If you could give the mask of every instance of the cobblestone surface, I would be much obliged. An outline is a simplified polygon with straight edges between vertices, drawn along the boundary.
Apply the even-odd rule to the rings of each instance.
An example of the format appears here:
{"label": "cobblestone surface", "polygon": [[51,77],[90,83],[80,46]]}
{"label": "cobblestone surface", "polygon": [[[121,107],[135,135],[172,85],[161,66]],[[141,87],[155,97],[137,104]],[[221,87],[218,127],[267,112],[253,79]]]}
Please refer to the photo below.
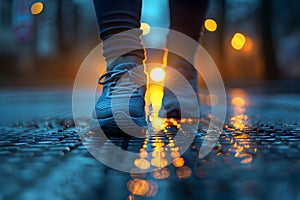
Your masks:
{"label": "cobblestone surface", "polygon": [[[10,93],[1,96],[1,103],[0,150],[0,199],[248,199],[300,199],[299,183],[300,173],[300,123],[299,119],[300,101],[300,94],[294,93],[286,94],[282,93],[268,94],[248,92],[240,89],[230,91],[228,115],[223,132],[220,137],[218,142],[208,156],[203,159],[198,159],[198,152],[207,131],[204,127],[200,129],[188,151],[181,156],[176,155],[176,149],[172,154],[168,151],[160,152],[159,163],[155,165],[154,148],[144,148],[146,139],[148,147],[152,147],[159,143],[166,147],[172,143],[172,133],[168,132],[157,135],[151,135],[145,139],[136,139],[110,138],[114,143],[126,150],[135,151],[145,150],[153,156],[144,157],[143,165],[137,164],[132,173],[123,173],[107,167],[95,159],[82,144],[73,121],[70,115],[70,110],[68,93],[62,98],[60,93],[53,92],[50,99],[38,95],[25,98],[23,94]],[[35,115],[29,114],[13,121],[5,118],[5,112],[18,113],[29,111],[35,109]],[[156,170],[150,173],[133,173],[147,163],[158,166]],[[26,99],[19,105],[17,110],[12,110],[10,99],[15,99],[21,98]],[[171,165],[165,167],[163,153],[175,156]],[[49,112],[49,108],[39,111],[39,108],[49,104],[58,112]],[[33,103],[38,98],[38,105]],[[209,112],[202,117],[209,117]],[[44,93],[45,97],[50,94]]]}

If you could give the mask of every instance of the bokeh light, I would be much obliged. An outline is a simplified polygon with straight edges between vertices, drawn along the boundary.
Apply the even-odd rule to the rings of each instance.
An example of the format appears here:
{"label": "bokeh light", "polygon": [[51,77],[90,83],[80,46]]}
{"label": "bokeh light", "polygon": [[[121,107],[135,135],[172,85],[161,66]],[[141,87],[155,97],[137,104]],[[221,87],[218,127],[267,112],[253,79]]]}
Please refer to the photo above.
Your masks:
{"label": "bokeh light", "polygon": [[245,115],[246,107],[248,104],[247,95],[246,91],[239,88],[238,88],[231,91],[231,97],[232,95],[231,103],[233,110],[233,114],[235,114],[231,117],[230,122],[236,130],[244,130],[248,122],[248,116],[246,113]]}
{"label": "bokeh light", "polygon": [[44,7],[42,2],[36,2],[32,4],[31,8],[31,12],[33,15],[37,15],[41,13],[42,12]]}
{"label": "bokeh light", "polygon": [[154,182],[150,180],[136,179],[134,179],[127,182],[127,187],[128,189],[133,195],[144,196],[148,197],[155,196],[158,190],[158,185]]}
{"label": "bokeh light", "polygon": [[170,154],[170,155],[172,158],[176,158],[180,157],[180,153],[177,151],[172,151]]}
{"label": "bokeh light", "polygon": [[235,88],[231,90],[230,93],[231,96],[235,97],[239,96],[240,97],[246,98],[247,94],[248,93],[244,90],[240,88]]}
{"label": "bokeh light", "polygon": [[180,167],[184,166],[185,161],[184,160],[182,157],[179,157],[173,160],[173,165],[176,167]]}
{"label": "bokeh light", "polygon": [[140,28],[143,32],[142,35],[145,36],[145,35],[149,34],[150,30],[150,25],[144,22],[142,23],[141,24]]}
{"label": "bokeh light", "polygon": [[241,50],[244,46],[246,42],[246,37],[241,33],[235,33],[231,41],[231,44],[233,48],[237,50]]}
{"label": "bokeh light", "polygon": [[204,26],[206,29],[207,30],[210,32],[213,32],[217,30],[217,22],[215,20],[211,19],[206,19],[204,25]]}
{"label": "bokeh light", "polygon": [[133,194],[143,196],[147,193],[149,189],[149,185],[147,181],[146,180],[136,179],[134,180],[132,180],[127,183],[128,190]]}
{"label": "bokeh light", "polygon": [[245,100],[241,97],[234,97],[231,101],[232,105],[240,107],[243,107],[245,104]]}
{"label": "bokeh light", "polygon": [[150,162],[147,160],[143,158],[138,158],[140,159],[137,159],[134,161],[134,165],[139,168],[142,169],[148,169],[150,166]]}
{"label": "bokeh light", "polygon": [[164,129],[166,125],[166,119],[162,118],[159,117],[158,114],[161,108],[163,95],[164,95],[163,89],[164,89],[162,84],[160,84],[152,83],[151,85],[150,83],[147,91],[148,93],[148,104],[149,106],[151,102],[151,108],[152,108],[151,112],[149,116],[149,120],[151,121],[152,127],[154,131],[159,131]]}
{"label": "bokeh light", "polygon": [[165,179],[169,177],[170,175],[170,171],[166,168],[159,168],[153,171],[152,172],[151,174],[153,178],[161,180],[161,179]]}
{"label": "bokeh light", "polygon": [[176,174],[179,179],[183,179],[188,178],[191,176],[192,172],[192,170],[187,166],[182,166],[184,167],[177,168],[176,173]]}
{"label": "bokeh light", "polygon": [[152,69],[150,73],[150,76],[153,81],[158,82],[162,82],[165,78],[166,75],[164,70],[162,68],[158,67],[157,67],[153,69]]}

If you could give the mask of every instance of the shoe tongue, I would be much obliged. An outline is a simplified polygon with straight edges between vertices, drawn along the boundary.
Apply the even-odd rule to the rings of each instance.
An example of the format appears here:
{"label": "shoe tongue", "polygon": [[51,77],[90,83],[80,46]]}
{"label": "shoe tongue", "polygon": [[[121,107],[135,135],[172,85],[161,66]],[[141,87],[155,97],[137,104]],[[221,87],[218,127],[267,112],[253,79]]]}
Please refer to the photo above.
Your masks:
{"label": "shoe tongue", "polygon": [[120,64],[114,67],[114,70],[127,70],[125,69],[129,70],[137,66],[137,64],[135,63],[124,63]]}

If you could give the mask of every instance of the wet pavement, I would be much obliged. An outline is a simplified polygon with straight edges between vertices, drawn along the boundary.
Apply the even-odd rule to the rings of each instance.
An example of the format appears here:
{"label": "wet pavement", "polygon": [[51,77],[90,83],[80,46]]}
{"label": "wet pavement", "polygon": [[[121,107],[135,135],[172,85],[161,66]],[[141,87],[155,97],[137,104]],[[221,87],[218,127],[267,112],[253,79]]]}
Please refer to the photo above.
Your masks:
{"label": "wet pavement", "polygon": [[[198,159],[198,153],[207,131],[204,125],[198,131],[189,149],[181,157],[177,147],[180,142],[173,139],[174,134],[169,130],[148,136],[144,139],[130,138],[110,138],[114,144],[126,150],[139,153],[140,157],[134,162],[131,173],[119,172],[102,164],[90,154],[82,143],[71,116],[71,92],[67,90],[49,90],[45,91],[35,90],[17,91],[5,90],[1,91],[0,152],[0,200],[5,199],[246,199],[300,199],[300,148],[300,93],[282,90],[232,88],[228,90],[228,113],[225,125],[218,141],[209,155],[202,159]],[[216,99],[211,102],[207,95],[201,94],[201,103],[204,111],[201,118],[210,119],[209,106],[218,103]],[[185,124],[194,123],[187,120],[180,122],[171,119],[166,125],[167,129],[171,125],[179,128]],[[152,172],[144,173],[137,173],[152,166],[156,169]],[[166,157],[172,157],[172,163],[168,163]]]}

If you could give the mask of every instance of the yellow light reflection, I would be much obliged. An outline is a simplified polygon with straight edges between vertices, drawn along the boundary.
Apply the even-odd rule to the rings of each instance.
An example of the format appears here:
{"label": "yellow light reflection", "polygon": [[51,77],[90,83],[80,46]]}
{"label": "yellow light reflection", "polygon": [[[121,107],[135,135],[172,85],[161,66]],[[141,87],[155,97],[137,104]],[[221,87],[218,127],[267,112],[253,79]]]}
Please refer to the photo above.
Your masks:
{"label": "yellow light reflection", "polygon": [[149,185],[146,180],[136,179],[132,180],[130,180],[127,184],[128,190],[133,194],[143,196],[147,193],[149,189]]}
{"label": "yellow light reflection", "polygon": [[172,151],[170,154],[170,155],[172,158],[176,158],[180,157],[180,153],[176,151]]}
{"label": "yellow light reflection", "polygon": [[164,158],[158,157],[156,157],[151,160],[151,165],[159,168],[163,168],[167,166],[168,165],[168,161]]}
{"label": "yellow light reflection", "polygon": [[144,36],[148,34],[149,34],[151,27],[150,29],[150,25],[144,22],[142,23],[141,24],[140,28],[143,32],[142,35]]}
{"label": "yellow light reflection", "polygon": [[246,37],[241,33],[235,33],[231,41],[231,44],[233,48],[237,50],[241,50],[244,46],[246,42]]}
{"label": "yellow light reflection", "polygon": [[134,163],[135,166],[141,169],[148,169],[150,166],[150,162],[147,160],[143,158],[139,158],[135,160]]}
{"label": "yellow light reflection", "polygon": [[168,163],[167,159],[164,158],[166,155],[163,148],[165,144],[164,143],[161,139],[156,138],[153,143],[152,146],[154,147],[153,150],[152,154],[151,165],[159,168],[163,168],[167,166],[168,164]]}
{"label": "yellow light reflection", "polygon": [[148,89],[150,97],[150,101],[152,105],[152,109],[151,114],[149,118],[151,122],[152,128],[153,126],[154,131],[160,131],[166,128],[166,119],[158,117],[159,110],[161,109],[163,94],[164,96],[163,89],[163,85],[159,84],[151,84]]}
{"label": "yellow light reflection", "polygon": [[159,67],[156,67],[152,69],[150,73],[150,77],[153,81],[158,82],[162,82],[165,78],[166,74],[164,70],[163,69]]}
{"label": "yellow light reflection", "polygon": [[153,142],[152,146],[156,147],[155,150],[161,150],[162,148],[161,147],[165,146],[164,142],[160,139],[156,138],[155,139]]}
{"label": "yellow light reflection", "polygon": [[151,84],[150,89],[149,87],[150,93],[150,99],[152,104],[152,108],[153,107],[157,108],[159,105],[159,109],[160,108],[162,100],[163,94],[163,86],[158,84]]}
{"label": "yellow light reflection", "polygon": [[235,128],[239,130],[243,130],[245,127],[245,123],[248,119],[248,116],[247,115],[239,114],[241,115],[237,115],[231,118],[231,123]]}
{"label": "yellow light reflection", "polygon": [[242,160],[241,163],[244,164],[248,164],[252,162],[253,161],[253,157],[251,154],[251,157],[247,157]]}
{"label": "yellow light reflection", "polygon": [[233,107],[233,112],[234,116],[232,117],[231,118],[231,123],[236,129],[240,130],[244,130],[247,120],[248,122],[248,117],[245,113],[245,107],[247,104],[247,95],[245,91],[241,89],[236,89],[232,90],[231,94],[233,97],[231,100],[231,104]]}
{"label": "yellow light reflection", "polygon": [[140,157],[142,158],[146,158],[148,155],[147,151],[143,148],[141,148],[140,151]]}
{"label": "yellow light reflection", "polygon": [[167,155],[166,154],[164,151],[153,151],[152,153],[152,157],[159,157],[163,158]]}
{"label": "yellow light reflection", "polygon": [[246,91],[243,90],[239,88],[231,91],[231,97],[232,95],[231,104],[233,107],[233,115],[230,120],[231,125],[233,126],[232,130],[234,131],[232,135],[234,139],[230,142],[233,143],[233,147],[229,149],[229,151],[234,153],[234,157],[243,159],[239,163],[246,164],[251,163],[253,159],[253,154],[252,156],[249,152],[250,147],[251,149],[250,141],[250,137],[249,135],[244,133],[244,131],[247,127],[248,121],[248,116],[245,114],[246,110],[247,105],[248,107],[249,102],[248,100]]}
{"label": "yellow light reflection", "polygon": [[42,2],[36,2],[32,4],[31,8],[31,12],[33,15],[37,15],[41,13],[43,11],[43,7],[44,7]]}
{"label": "yellow light reflection", "polygon": [[182,166],[184,167],[177,168],[176,173],[176,174],[179,179],[183,179],[188,178],[191,176],[192,172],[192,170],[187,166]]}
{"label": "yellow light reflection", "polygon": [[171,151],[179,151],[179,147],[174,147],[169,149],[171,149]]}
{"label": "yellow light reflection", "polygon": [[182,157],[179,157],[173,160],[173,165],[176,167],[180,167],[184,166],[185,161],[184,160]]}
{"label": "yellow light reflection", "polygon": [[235,157],[244,158],[239,162],[243,164],[248,164],[252,162],[253,160],[253,155],[252,155],[248,153],[245,153],[241,154],[238,156]]}
{"label": "yellow light reflection", "polygon": [[206,19],[204,25],[204,26],[206,29],[207,30],[211,32],[213,32],[217,30],[217,24],[215,20],[211,19]]}
{"label": "yellow light reflection", "polygon": [[163,95],[164,95],[164,86],[163,86],[166,75],[166,73],[163,68],[165,67],[167,63],[167,59],[168,51],[169,50],[165,49],[162,66],[158,66],[154,68],[152,68],[150,72],[149,72],[151,80],[155,81],[150,84],[149,84],[147,92],[145,96],[146,106],[146,114],[149,115],[149,119],[151,122],[152,127],[154,132],[157,132],[165,129],[167,125],[166,123],[166,119],[164,118],[159,118],[158,114],[161,108]]}
{"label": "yellow light reflection", "polygon": [[241,97],[234,97],[231,101],[232,105],[242,107],[245,105],[245,100]]}
{"label": "yellow light reflection", "polygon": [[161,168],[163,169],[159,169],[152,171],[151,175],[156,179],[165,179],[169,177],[170,175],[170,171],[166,168]]}
{"label": "yellow light reflection", "polygon": [[154,130],[155,131],[157,132],[165,129],[166,125],[166,120],[164,118],[160,118],[157,116],[150,116],[150,118],[151,124]]}
{"label": "yellow light reflection", "polygon": [[158,189],[158,185],[152,181],[150,180],[134,179],[127,182],[127,186],[128,190],[134,195],[145,196],[151,197],[149,196],[155,196],[157,192]]}

